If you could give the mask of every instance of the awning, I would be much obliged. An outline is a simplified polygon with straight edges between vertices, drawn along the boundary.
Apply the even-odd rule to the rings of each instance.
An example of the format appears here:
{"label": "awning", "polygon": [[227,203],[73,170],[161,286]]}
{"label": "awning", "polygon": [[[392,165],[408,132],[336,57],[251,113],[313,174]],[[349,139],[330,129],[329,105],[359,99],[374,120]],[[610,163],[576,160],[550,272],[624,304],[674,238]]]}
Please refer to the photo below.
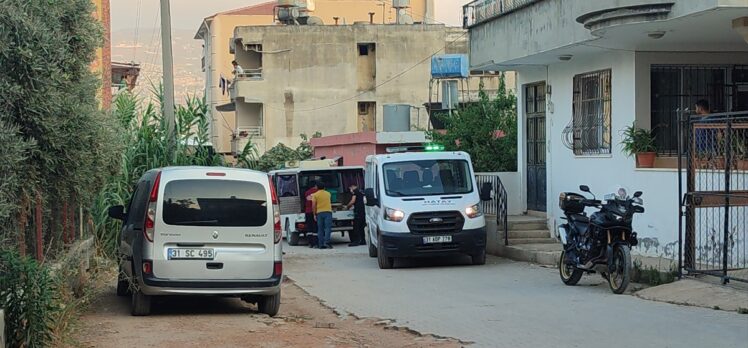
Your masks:
{"label": "awning", "polygon": [[216,110],[222,112],[232,112],[236,111],[236,108],[235,103],[232,102],[232,103],[221,104],[221,105],[216,106]]}

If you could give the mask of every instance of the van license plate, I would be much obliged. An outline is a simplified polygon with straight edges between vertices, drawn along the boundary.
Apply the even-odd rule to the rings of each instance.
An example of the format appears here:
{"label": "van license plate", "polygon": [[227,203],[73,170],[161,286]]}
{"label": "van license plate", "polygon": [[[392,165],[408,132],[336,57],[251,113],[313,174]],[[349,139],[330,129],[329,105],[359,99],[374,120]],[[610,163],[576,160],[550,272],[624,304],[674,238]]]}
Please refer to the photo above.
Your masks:
{"label": "van license plate", "polygon": [[425,244],[444,243],[448,243],[452,242],[452,236],[428,236],[423,238],[424,245]]}
{"label": "van license plate", "polygon": [[208,248],[168,248],[168,260],[214,260],[214,249]]}

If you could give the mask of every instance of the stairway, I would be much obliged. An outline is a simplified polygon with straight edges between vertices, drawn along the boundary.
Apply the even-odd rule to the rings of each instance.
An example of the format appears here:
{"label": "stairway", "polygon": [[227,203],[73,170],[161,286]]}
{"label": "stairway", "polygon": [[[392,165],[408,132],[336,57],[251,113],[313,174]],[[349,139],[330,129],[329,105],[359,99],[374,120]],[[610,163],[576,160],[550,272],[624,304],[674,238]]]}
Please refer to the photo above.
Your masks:
{"label": "stairway", "polygon": [[502,256],[510,259],[547,265],[556,265],[560,257],[562,248],[559,241],[553,238],[547,226],[547,220],[546,216],[523,215],[519,216],[508,216],[508,223],[509,245],[500,248]]}

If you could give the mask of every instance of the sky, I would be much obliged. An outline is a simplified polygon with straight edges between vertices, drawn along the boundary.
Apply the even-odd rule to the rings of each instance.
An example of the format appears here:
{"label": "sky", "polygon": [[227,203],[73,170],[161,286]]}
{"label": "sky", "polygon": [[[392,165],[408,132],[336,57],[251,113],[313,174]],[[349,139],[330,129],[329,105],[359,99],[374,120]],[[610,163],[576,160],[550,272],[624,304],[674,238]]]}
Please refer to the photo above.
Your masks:
{"label": "sky", "polygon": [[[247,6],[268,1],[269,0],[171,0],[172,27],[176,29],[197,30],[203,19],[215,13],[228,10]],[[111,7],[112,29],[116,31],[120,30],[133,29],[133,38],[149,35],[140,31],[139,28],[153,28],[159,26],[158,17],[160,0],[111,0]],[[434,0],[436,8],[435,14],[438,21],[453,26],[461,26],[462,6],[470,0]]]}

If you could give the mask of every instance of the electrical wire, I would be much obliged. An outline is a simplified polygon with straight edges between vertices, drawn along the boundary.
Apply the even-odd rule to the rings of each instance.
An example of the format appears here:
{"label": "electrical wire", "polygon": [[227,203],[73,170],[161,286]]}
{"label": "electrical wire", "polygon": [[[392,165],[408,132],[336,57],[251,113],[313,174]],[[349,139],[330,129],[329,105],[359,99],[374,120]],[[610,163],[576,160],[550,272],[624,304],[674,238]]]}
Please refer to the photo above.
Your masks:
{"label": "electrical wire", "polygon": [[135,29],[134,33],[133,48],[133,59],[132,59],[134,62],[137,52],[137,50],[139,38],[139,32],[140,20],[141,14],[142,0],[138,0],[138,3],[136,7]]}

